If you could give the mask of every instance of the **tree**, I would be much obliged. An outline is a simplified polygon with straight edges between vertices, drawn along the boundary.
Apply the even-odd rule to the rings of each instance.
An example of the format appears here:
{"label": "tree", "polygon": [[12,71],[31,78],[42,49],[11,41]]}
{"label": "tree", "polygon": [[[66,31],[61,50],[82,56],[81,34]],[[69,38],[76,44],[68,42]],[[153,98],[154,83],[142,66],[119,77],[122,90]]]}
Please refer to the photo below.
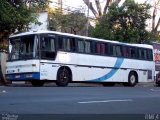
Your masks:
{"label": "tree", "polygon": [[[106,1],[103,11],[102,10],[102,5],[100,4],[100,0],[95,0],[96,7],[97,8],[93,7],[93,3],[91,2],[89,1],[91,0],[83,0],[84,2],[92,12],[97,20],[98,19],[100,18],[107,13],[108,8],[111,4],[111,2],[112,4],[114,0],[106,0]],[[122,0],[115,0],[115,2],[113,3],[120,4],[118,3]]]}
{"label": "tree", "polygon": [[156,25],[156,22],[157,10],[160,4],[160,0],[157,0],[157,3],[156,0],[154,2],[154,7],[153,5],[154,9],[153,7],[152,20],[152,32],[156,33],[157,31],[158,33],[158,28],[160,24],[160,17],[158,17],[158,21]]}
{"label": "tree", "polygon": [[148,39],[148,32],[145,30],[146,26],[146,20],[151,17],[150,16],[148,10],[149,12],[150,6],[147,4],[140,4],[136,3],[132,0],[127,0],[121,5],[123,6],[117,6],[114,2],[109,8],[109,9],[108,13],[101,18],[99,22],[96,26],[92,34],[94,38],[95,37],[107,39],[116,40],[124,42],[141,43]]}
{"label": "tree", "polygon": [[49,21],[48,28],[51,30],[58,30],[64,32],[73,33],[71,34],[76,34],[80,31],[83,30],[85,23],[86,25],[87,19],[88,18],[86,18],[84,13],[81,12],[81,10],[76,10],[68,12],[70,13],[65,14],[59,9],[56,10],[49,13]]}
{"label": "tree", "polygon": [[151,15],[151,23],[152,21],[151,26],[149,26],[151,29],[150,35],[150,39],[160,40],[160,36],[159,33],[160,33],[158,29],[160,25],[160,16],[158,14],[160,7],[160,0],[154,0],[149,4],[152,4]]}
{"label": "tree", "polygon": [[26,31],[28,26],[30,22],[36,22],[36,13],[43,9],[47,6],[49,1],[47,0],[12,0],[0,0],[0,46],[1,44],[0,48],[1,50],[6,49],[7,51],[7,42],[8,36],[16,31],[18,32],[22,31]]}

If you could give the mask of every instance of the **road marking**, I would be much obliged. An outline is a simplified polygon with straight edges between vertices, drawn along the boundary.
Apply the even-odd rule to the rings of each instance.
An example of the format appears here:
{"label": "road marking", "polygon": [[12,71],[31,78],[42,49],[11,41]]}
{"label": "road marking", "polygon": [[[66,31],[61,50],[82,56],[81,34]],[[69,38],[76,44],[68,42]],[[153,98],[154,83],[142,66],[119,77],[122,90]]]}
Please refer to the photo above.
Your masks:
{"label": "road marking", "polygon": [[115,102],[130,102],[134,100],[131,99],[125,99],[121,100],[110,100],[96,101],[89,101],[79,102],[77,103],[84,104],[89,103],[87,104],[92,103],[102,103]]}
{"label": "road marking", "polygon": [[160,89],[149,89],[152,91],[156,92],[160,92]]}
{"label": "road marking", "polygon": [[1,92],[0,90],[0,93],[7,93],[6,90],[2,90]]}

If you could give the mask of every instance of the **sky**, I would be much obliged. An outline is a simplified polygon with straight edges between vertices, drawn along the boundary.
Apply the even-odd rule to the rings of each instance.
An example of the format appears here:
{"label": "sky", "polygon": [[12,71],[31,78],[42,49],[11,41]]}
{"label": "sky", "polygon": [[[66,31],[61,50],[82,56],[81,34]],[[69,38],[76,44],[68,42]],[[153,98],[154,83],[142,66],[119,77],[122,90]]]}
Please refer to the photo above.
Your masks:
{"label": "sky", "polygon": [[63,0],[65,6],[66,5],[74,7],[78,7],[83,5],[83,3],[84,5],[83,0]]}

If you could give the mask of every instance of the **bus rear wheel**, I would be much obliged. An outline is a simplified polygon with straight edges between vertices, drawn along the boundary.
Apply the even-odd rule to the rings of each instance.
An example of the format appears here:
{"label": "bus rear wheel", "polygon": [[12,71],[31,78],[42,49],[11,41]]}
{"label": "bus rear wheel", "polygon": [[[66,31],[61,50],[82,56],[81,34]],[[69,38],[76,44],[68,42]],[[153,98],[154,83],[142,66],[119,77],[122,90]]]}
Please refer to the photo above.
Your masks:
{"label": "bus rear wheel", "polygon": [[134,87],[136,84],[138,79],[135,73],[134,72],[130,72],[128,78],[128,86]]}
{"label": "bus rear wheel", "polygon": [[67,86],[70,80],[71,80],[71,76],[69,71],[68,70],[64,68],[65,69],[60,69],[57,74],[57,78],[56,82],[57,86]]}
{"label": "bus rear wheel", "polygon": [[36,87],[40,87],[44,85],[44,81],[31,81],[32,86]]}

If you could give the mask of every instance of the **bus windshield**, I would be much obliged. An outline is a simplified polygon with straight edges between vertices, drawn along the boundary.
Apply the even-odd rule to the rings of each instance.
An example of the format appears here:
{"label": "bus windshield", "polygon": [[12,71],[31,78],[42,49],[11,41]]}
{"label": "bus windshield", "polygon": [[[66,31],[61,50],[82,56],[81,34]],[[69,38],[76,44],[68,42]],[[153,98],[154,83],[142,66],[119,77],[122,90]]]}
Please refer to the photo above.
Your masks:
{"label": "bus windshield", "polygon": [[25,36],[13,38],[10,39],[11,52],[10,55],[9,60],[17,60],[28,59],[37,58],[38,56],[38,37],[35,35],[27,35]]}

